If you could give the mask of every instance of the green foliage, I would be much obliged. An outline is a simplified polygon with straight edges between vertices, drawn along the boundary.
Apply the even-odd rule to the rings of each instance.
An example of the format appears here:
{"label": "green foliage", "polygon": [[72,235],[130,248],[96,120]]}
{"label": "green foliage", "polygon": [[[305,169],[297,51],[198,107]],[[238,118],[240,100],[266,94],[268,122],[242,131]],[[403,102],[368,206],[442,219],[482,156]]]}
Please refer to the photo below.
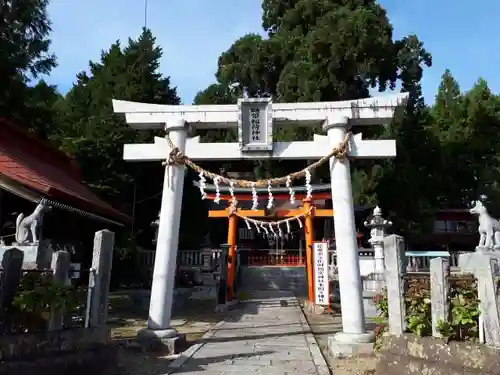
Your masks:
{"label": "green foliage", "polygon": [[[467,275],[462,277],[453,277],[449,279],[450,285],[449,295],[450,319],[439,321],[437,327],[439,332],[446,341],[452,340],[463,341],[476,340],[478,336],[479,301],[477,297],[477,285],[474,279]],[[408,280],[408,287],[405,294],[406,317],[407,331],[420,336],[428,336],[432,334],[432,321],[429,278],[417,277]],[[374,296],[373,301],[378,312],[377,322],[379,326],[378,333],[383,332],[388,323],[389,311],[387,290],[383,290],[380,294]]]}
{"label": "green foliage", "polygon": [[[472,89],[463,93],[449,70],[445,71],[433,107],[426,106],[422,97],[421,81],[426,67],[432,66],[432,56],[415,34],[394,40],[392,26],[383,7],[374,0],[263,0],[262,26],[267,35],[249,34],[237,39],[218,59],[216,82],[197,94],[194,104],[232,104],[246,91],[251,96],[271,96],[275,102],[327,101],[366,98],[374,91],[393,90],[397,87],[410,95],[407,107],[397,112],[394,121],[386,127],[362,128],[364,138],[390,138],[396,140],[398,155],[394,160],[360,160],[352,165],[353,196],[357,204],[379,204],[393,215],[394,230],[402,234],[427,231],[437,208],[461,208],[483,192],[493,201],[500,201],[500,147],[496,138],[500,128],[500,99],[481,78]],[[113,43],[98,60],[89,62],[88,71],[78,73],[73,88],[64,97],[40,78],[56,66],[56,58],[50,51],[50,21],[47,15],[48,0],[18,1],[6,0],[1,2],[0,23],[0,114],[53,143],[68,154],[74,156],[82,172],[82,179],[93,191],[120,210],[134,217],[134,226],[119,239],[122,250],[115,261],[125,265],[123,273],[133,267],[137,245],[150,248],[153,231],[149,224],[158,216],[164,168],[158,163],[131,164],[122,160],[123,143],[146,142],[163,132],[131,130],[111,108],[111,98],[162,104],[179,104],[180,100],[169,78],[158,73],[162,52],[150,30],[144,29],[137,39]],[[207,229],[204,219],[192,226],[191,219],[204,217],[207,207],[191,184],[196,175],[186,173],[179,247],[189,248],[197,246]],[[257,179],[281,175],[303,168],[304,162],[293,163],[261,161],[251,165]],[[308,140],[321,129],[290,127],[275,130],[277,141]],[[218,130],[201,134],[206,142],[236,141],[236,131]],[[328,182],[329,174],[326,166],[315,171],[314,182]],[[237,171],[242,165],[226,163],[209,168]],[[426,324],[415,320],[412,324],[419,328]],[[493,214],[497,207],[488,207]]]}
{"label": "green foliage", "polygon": [[468,285],[459,284],[453,287],[450,294],[451,319],[447,322],[443,321],[438,323],[438,329],[442,336],[448,340],[474,340],[479,336],[478,325],[478,319],[480,314],[479,303],[477,296],[477,286],[474,282],[471,289]]}
{"label": "green foliage", "polygon": [[[83,181],[102,197],[124,212],[134,216],[134,225],[132,237],[136,243],[145,247],[151,247],[151,240],[153,233],[150,223],[156,219],[159,211],[164,170],[160,162],[135,164],[123,160],[123,144],[130,143],[150,142],[153,135],[161,135],[162,132],[131,130],[125,123],[124,118],[115,115],[111,106],[111,99],[125,100],[163,104],[179,104],[180,100],[168,77],[163,77],[158,71],[162,50],[156,45],[155,38],[149,30],[145,28],[137,40],[130,39],[124,48],[118,41],[103,53],[99,62],[89,62],[89,73],[83,72],[78,75],[76,84],[58,105],[61,117],[58,132],[53,138],[63,150],[75,157],[81,170]],[[184,214],[190,216],[199,214],[199,210],[189,210],[189,202],[195,200],[191,180],[186,180]],[[181,232],[189,231],[191,240],[199,242],[204,233],[184,225]],[[123,248],[137,248],[128,245]],[[197,227],[202,231],[203,225]]]}
{"label": "green foliage", "polygon": [[[439,205],[444,206],[462,207],[482,194],[486,194],[492,201],[497,201],[500,196],[500,188],[497,182],[500,176],[500,172],[498,154],[500,149],[496,140],[500,127],[500,97],[492,93],[484,80],[480,79],[472,89],[465,93],[461,93],[458,84],[449,71],[445,71],[436,99],[436,105],[432,108],[433,124],[433,131],[440,140],[442,145],[442,151],[441,166],[448,171],[439,182]],[[499,207],[488,207],[493,213]]]}
{"label": "green foliage", "polygon": [[[239,38],[220,56],[216,76],[218,82],[197,95],[195,103],[232,103],[245,89],[250,96],[272,96],[274,101],[287,102],[344,100],[368,97],[373,89],[379,90],[394,89],[399,81],[403,91],[410,92],[411,99],[407,110],[384,132],[382,128],[363,129],[366,138],[391,136],[398,142],[398,153],[406,154],[394,161],[357,161],[352,167],[354,200],[358,204],[380,203],[388,210],[396,213],[395,230],[421,229],[420,223],[431,214],[432,199],[415,190],[435,169],[436,144],[426,130],[428,115],[424,108],[420,84],[424,68],[431,65],[433,59],[414,34],[393,42],[392,27],[383,8],[374,1],[295,0],[289,1],[265,0],[262,5],[263,11],[262,21],[267,38],[252,33]],[[289,126],[285,129],[276,129],[276,139],[283,141],[311,139],[313,133],[320,133],[321,129]],[[258,178],[289,172],[281,163],[260,162],[253,170]],[[327,182],[329,173],[325,166],[312,177],[317,181]],[[302,165],[296,164],[292,169],[297,170]],[[211,133],[211,140],[218,137]],[[423,148],[432,150],[422,153]]]}
{"label": "green foliage", "polygon": [[9,311],[13,325],[12,330],[15,332],[34,332],[45,329],[52,314],[56,311],[65,316],[75,316],[83,317],[85,306],[85,302],[86,290],[82,288],[75,288],[71,286],[53,282],[52,274],[34,271],[28,271],[23,274],[16,294],[14,298],[11,311]]}
{"label": "green foliage", "polygon": [[[91,62],[89,75],[86,71],[79,74],[76,83],[64,99],[58,103],[61,119],[57,134],[52,137],[65,152],[75,157],[83,174],[83,180],[100,195],[126,212],[131,213],[134,184],[141,188],[138,196],[139,200],[158,192],[161,188],[161,165],[152,166],[146,165],[140,169],[122,160],[123,144],[145,141],[153,135],[151,131],[142,133],[128,129],[123,119],[114,114],[111,105],[111,98],[117,99],[169,104],[179,104],[175,89],[169,87],[169,79],[161,76],[157,71],[162,53],[150,31],[145,29],[137,40],[129,40],[129,45],[122,49],[119,42],[112,45],[109,50],[102,53],[100,62]],[[153,179],[149,184],[144,183],[148,178]],[[146,187],[154,187],[153,191]],[[125,201],[129,207],[125,208]]]}
{"label": "green foliage", "polygon": [[406,319],[408,331],[420,336],[428,335],[432,333],[432,322],[431,309],[430,290],[426,289],[419,289],[410,297],[406,299]]}
{"label": "green foliage", "polygon": [[374,331],[375,333],[375,349],[378,349],[380,346],[381,338],[387,330],[389,312],[387,294],[387,290],[384,288],[380,294],[376,294],[372,299],[372,301],[376,308],[379,313],[375,320],[377,325]]}
{"label": "green foliage", "polygon": [[33,81],[50,72],[56,65],[56,57],[49,52],[50,43],[49,34],[51,30],[47,12],[48,0],[17,1],[13,0],[5,0],[0,3],[0,81],[2,85],[0,92],[0,116],[13,120],[19,125],[36,133],[42,138],[46,137],[54,115],[51,109],[57,95],[55,88],[47,85],[42,81],[33,85]]}

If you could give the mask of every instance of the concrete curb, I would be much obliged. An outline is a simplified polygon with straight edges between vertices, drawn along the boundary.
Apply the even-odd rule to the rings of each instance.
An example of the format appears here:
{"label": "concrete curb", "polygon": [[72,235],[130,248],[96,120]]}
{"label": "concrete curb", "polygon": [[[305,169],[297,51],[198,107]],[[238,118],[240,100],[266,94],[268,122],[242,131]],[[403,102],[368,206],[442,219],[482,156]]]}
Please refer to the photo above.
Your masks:
{"label": "concrete curb", "polygon": [[316,367],[318,375],[330,375],[331,373],[328,365],[323,355],[313,334],[303,309],[298,298],[295,297],[299,307],[300,311],[300,315],[299,317],[302,328],[304,332],[305,339],[309,348],[310,353],[313,361]]}
{"label": "concrete curb", "polygon": [[[169,365],[167,369],[167,373],[165,375],[173,373],[183,366],[186,361],[188,360],[206,344],[206,342],[201,342],[196,344],[195,344],[190,347],[182,353],[181,352],[180,356],[171,363]],[[202,336],[201,340],[206,340],[211,338],[216,332],[221,327],[227,322],[223,320],[219,322]]]}

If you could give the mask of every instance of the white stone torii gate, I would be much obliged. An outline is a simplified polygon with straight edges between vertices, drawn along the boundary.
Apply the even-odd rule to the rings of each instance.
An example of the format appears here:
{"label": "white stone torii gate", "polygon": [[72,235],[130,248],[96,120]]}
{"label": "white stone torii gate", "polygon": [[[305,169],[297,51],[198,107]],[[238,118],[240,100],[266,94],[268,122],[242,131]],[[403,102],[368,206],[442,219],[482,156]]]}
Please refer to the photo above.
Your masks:
{"label": "white stone torii gate", "polygon": [[[326,155],[344,139],[351,126],[380,125],[389,123],[393,117],[395,108],[405,103],[407,98],[406,93],[359,100],[334,102],[286,103],[272,103],[269,98],[240,99],[237,105],[161,105],[113,100],[114,112],[125,114],[127,123],[134,129],[165,129],[176,146],[192,160],[292,159],[318,159]],[[349,159],[338,160],[331,158],[330,165],[332,198],[335,220],[334,229],[337,247],[338,272],[342,311],[343,332],[336,335],[336,341],[346,343],[367,342],[372,335],[366,334],[354,216]],[[148,333],[159,338],[168,338],[177,335],[170,323],[174,284],[184,178],[184,165],[168,165],[165,172],[148,322]],[[392,158],[396,156],[395,140],[363,140],[360,133],[350,139],[348,158]],[[125,144],[124,149],[124,159],[130,161],[162,161],[168,158],[170,149],[165,138],[155,137],[153,144]],[[314,135],[314,141],[273,142],[273,129],[278,126],[285,126],[294,122],[302,126],[322,125],[327,135]],[[201,143],[199,137],[187,138],[188,125],[197,129],[210,129],[238,127],[239,143]]]}

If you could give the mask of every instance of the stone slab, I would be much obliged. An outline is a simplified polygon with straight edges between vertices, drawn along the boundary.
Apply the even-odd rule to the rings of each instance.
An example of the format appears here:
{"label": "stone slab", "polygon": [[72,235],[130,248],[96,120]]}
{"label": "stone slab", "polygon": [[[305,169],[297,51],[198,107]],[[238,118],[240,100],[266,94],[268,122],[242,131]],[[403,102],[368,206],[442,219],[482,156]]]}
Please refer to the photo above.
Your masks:
{"label": "stone slab", "polygon": [[379,292],[371,291],[363,291],[363,301],[365,317],[368,318],[375,318],[379,316],[379,312],[378,312],[374,302],[373,301],[373,297],[378,294],[379,294]]}
{"label": "stone slab", "polygon": [[202,328],[206,328],[211,326],[212,324],[213,323],[203,322],[195,322],[188,325],[191,327],[198,328],[196,327]]}
{"label": "stone slab", "polygon": [[172,337],[161,337],[161,335],[156,335],[155,333],[145,329],[138,332],[137,341],[144,351],[152,352],[161,351],[167,355],[172,355],[177,354],[185,347],[186,343],[186,338],[184,334],[177,334]]}
{"label": "stone slab", "polygon": [[183,353],[180,359],[171,364],[171,373],[182,373],[188,375],[202,374],[206,375],[246,373],[271,375],[278,374],[298,375],[305,374],[328,375],[329,371],[325,361],[310,330],[299,304],[295,298],[278,293],[273,295],[267,291],[263,294],[256,293],[252,302],[243,301],[236,307],[231,322],[223,323],[208,333],[210,337],[204,337],[196,348],[188,349],[189,353]]}
{"label": "stone slab", "polygon": [[187,320],[185,319],[172,319],[170,324],[171,324],[172,327],[177,327],[182,326],[187,323]]}
{"label": "stone slab", "polygon": [[191,294],[188,298],[191,300],[212,300],[216,298],[217,294],[217,288],[214,286],[203,286],[201,287],[197,287],[193,288]]}
{"label": "stone slab", "polygon": [[459,254],[458,259],[458,266],[462,272],[467,273],[473,273],[483,266],[479,262],[482,262],[481,257],[484,255],[488,256],[491,259],[495,259],[500,261],[500,251],[483,250],[485,251],[478,251],[476,252]]}
{"label": "stone slab", "polygon": [[344,343],[338,342],[333,338],[329,338],[328,347],[328,352],[331,357],[335,359],[356,357],[357,356],[370,355],[373,353],[374,343]]}
{"label": "stone slab", "polygon": [[10,246],[0,245],[0,259],[2,259],[5,252],[13,248],[16,248],[20,250],[24,253],[23,264],[23,269],[46,268],[50,268],[50,264],[52,259],[52,254],[53,252],[51,247],[49,247],[47,241],[43,241],[37,244],[19,245],[12,245]]}
{"label": "stone slab", "polygon": [[496,375],[500,374],[499,360],[500,349],[491,348],[486,345],[477,343],[452,341],[448,343],[441,339],[429,337],[419,337],[415,335],[407,334],[396,336],[387,334],[382,336],[379,345],[376,374],[393,375],[411,375],[432,374],[461,375],[465,374],[472,375]]}
{"label": "stone slab", "polygon": [[322,314],[326,313],[327,309],[327,307],[325,306],[316,305],[315,303],[310,301],[306,300],[304,304],[304,308],[306,312],[314,314]]}

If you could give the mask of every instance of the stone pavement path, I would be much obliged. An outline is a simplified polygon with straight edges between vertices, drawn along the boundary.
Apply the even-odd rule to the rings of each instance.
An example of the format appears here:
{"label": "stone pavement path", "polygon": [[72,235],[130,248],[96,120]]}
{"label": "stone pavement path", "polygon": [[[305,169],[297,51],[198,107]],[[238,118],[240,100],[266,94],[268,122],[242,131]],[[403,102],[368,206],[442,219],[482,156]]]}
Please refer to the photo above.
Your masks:
{"label": "stone pavement path", "polygon": [[297,300],[291,293],[283,292],[266,291],[253,293],[251,299],[241,302],[230,317],[210,333],[211,337],[206,337],[197,345],[171,364],[171,374],[200,375],[238,374],[295,375],[304,374],[327,375],[331,374],[311,332]]}

